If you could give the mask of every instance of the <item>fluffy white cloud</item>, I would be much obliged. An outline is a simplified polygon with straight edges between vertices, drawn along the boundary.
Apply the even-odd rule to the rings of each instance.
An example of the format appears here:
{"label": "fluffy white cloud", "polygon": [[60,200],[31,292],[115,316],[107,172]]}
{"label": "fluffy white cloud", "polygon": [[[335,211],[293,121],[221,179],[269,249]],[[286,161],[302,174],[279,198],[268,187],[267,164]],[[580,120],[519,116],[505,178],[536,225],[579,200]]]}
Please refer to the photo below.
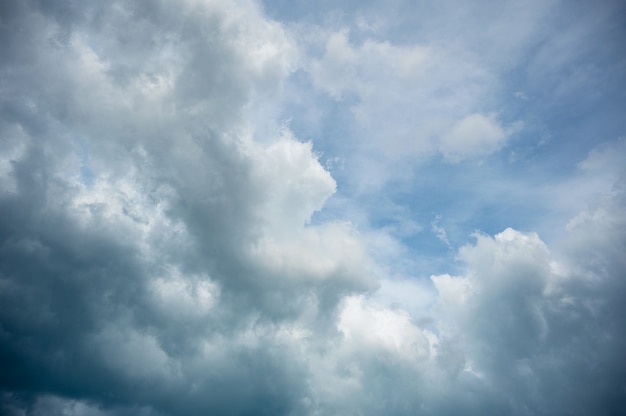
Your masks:
{"label": "fluffy white cloud", "polygon": [[355,349],[382,348],[390,351],[400,359],[417,360],[424,356],[428,356],[431,350],[428,339],[421,330],[412,324],[410,316],[405,312],[392,310],[367,304],[362,297],[350,297],[345,300],[345,305],[338,320],[337,327],[344,336],[347,343],[353,345]]}
{"label": "fluffy white cloud", "polygon": [[[263,149],[264,155],[258,157],[263,165],[257,175],[266,177],[266,183],[260,185],[266,187],[268,194],[267,221],[278,227],[282,227],[284,232],[298,228],[310,222],[311,215],[322,207],[327,198],[335,192],[336,184],[334,180],[330,175],[319,163],[316,157],[312,152],[312,143],[299,143],[293,136],[285,132],[287,136]],[[272,230],[277,233],[281,230]]]}

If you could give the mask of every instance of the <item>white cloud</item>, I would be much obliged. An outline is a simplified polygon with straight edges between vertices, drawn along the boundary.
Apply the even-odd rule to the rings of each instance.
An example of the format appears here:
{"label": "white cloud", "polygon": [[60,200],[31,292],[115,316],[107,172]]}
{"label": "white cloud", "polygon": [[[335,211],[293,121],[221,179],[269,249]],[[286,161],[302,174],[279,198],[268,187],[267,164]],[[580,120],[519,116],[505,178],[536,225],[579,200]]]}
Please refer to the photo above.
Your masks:
{"label": "white cloud", "polygon": [[273,143],[263,150],[265,154],[259,156],[259,161],[262,167],[257,174],[265,176],[266,183],[260,185],[266,187],[268,194],[268,204],[267,213],[269,222],[284,227],[283,233],[309,223],[311,215],[322,207],[325,201],[335,192],[336,183],[329,173],[320,164],[313,152],[311,143],[299,143],[289,132],[284,132],[284,137],[280,140]]}
{"label": "white cloud", "polygon": [[444,228],[439,225],[440,219],[441,221],[441,216],[437,215],[433,220],[431,223],[431,229],[435,236],[447,246],[449,247],[451,246],[447,236],[447,234]]}
{"label": "white cloud", "polygon": [[446,158],[452,162],[457,162],[464,159],[469,158],[488,155],[498,150],[503,147],[510,134],[522,127],[518,124],[511,128],[506,129],[501,126],[493,116],[488,116],[481,114],[471,114],[456,122],[449,131],[442,136],[439,146],[439,150]]}
{"label": "white cloud", "polygon": [[206,317],[214,307],[218,304],[220,291],[218,286],[207,276],[183,276],[180,271],[171,267],[163,277],[156,278],[150,282],[154,301],[163,309],[162,313],[169,314],[182,322],[190,319]]}
{"label": "white cloud", "polygon": [[418,46],[408,47],[399,47],[386,42],[367,40],[360,46],[356,47],[351,44],[348,31],[344,30],[339,32],[331,33],[328,38],[324,55],[321,60],[313,60],[311,64],[311,72],[314,82],[338,100],[342,99],[345,93],[355,93],[365,99],[372,95],[380,94],[379,86],[372,82],[382,77],[386,77],[391,83],[402,82],[410,82],[421,75],[430,65],[432,51]]}
{"label": "white cloud", "polygon": [[435,301],[435,292],[433,288],[429,283],[416,278],[405,277],[393,279],[389,278],[380,280],[380,286],[377,291],[373,294],[372,299],[378,303],[402,310],[408,312],[415,319],[429,319],[431,309]]}
{"label": "white cloud", "polygon": [[338,329],[345,336],[347,344],[352,344],[359,349],[363,349],[381,347],[390,351],[395,355],[403,359],[414,361],[430,354],[429,340],[420,329],[413,325],[410,316],[405,312],[393,310],[369,304],[361,297],[350,297],[346,299],[337,324]]}
{"label": "white cloud", "polygon": [[439,152],[449,161],[457,162],[463,159],[488,155],[502,148],[510,136],[521,129],[522,122],[516,122],[508,126],[502,125],[495,116],[485,113],[487,96],[496,92],[497,81],[491,67],[466,50],[461,52],[452,45],[444,42],[418,43],[397,45],[390,42],[367,38],[357,43],[351,39],[350,32],[346,29],[327,34],[325,50],[320,58],[312,59],[307,68],[316,87],[340,102],[346,101],[352,113],[355,129],[347,139],[353,143],[353,156],[347,168],[349,181],[367,193],[379,188],[389,180],[396,179],[394,175],[407,175],[416,164],[427,160]]}

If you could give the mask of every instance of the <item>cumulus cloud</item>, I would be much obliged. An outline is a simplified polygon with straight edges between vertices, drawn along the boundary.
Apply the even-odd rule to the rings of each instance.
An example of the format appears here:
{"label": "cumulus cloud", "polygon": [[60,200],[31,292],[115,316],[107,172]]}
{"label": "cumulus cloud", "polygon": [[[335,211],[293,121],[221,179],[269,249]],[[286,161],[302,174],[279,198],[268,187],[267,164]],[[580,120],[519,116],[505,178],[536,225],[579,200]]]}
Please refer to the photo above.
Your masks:
{"label": "cumulus cloud", "polygon": [[[621,185],[573,223],[563,260],[555,258],[538,234],[507,229],[493,237],[477,233],[475,242],[459,249],[459,273],[409,281],[386,274],[370,238],[349,221],[320,221],[313,217],[337,190],[337,182],[322,165],[312,143],[300,140],[284,126],[266,138],[267,124],[257,130],[261,104],[278,105],[283,81],[294,73],[300,57],[291,34],[280,24],[265,17],[255,2],[194,1],[138,2],[3,2],[0,99],[0,412],[9,415],[81,415],[308,414],[610,414],[624,404],[625,372],[619,360],[625,341],[619,303],[624,294],[624,197]],[[414,86],[413,76],[429,67],[433,51],[370,41],[355,47],[344,31],[331,35],[322,59],[311,68],[316,83],[339,101],[350,93],[362,96],[364,117],[384,91],[368,84],[390,68],[391,83]],[[488,154],[505,144],[508,128],[483,113],[463,111],[459,124],[442,123],[437,132],[452,128],[443,154],[458,158]],[[356,71],[341,79],[332,74],[333,65]],[[379,242],[380,247],[400,244],[391,238]],[[446,236],[435,222],[432,229],[446,242]]]}
{"label": "cumulus cloud", "polygon": [[3,84],[8,89],[2,104],[2,176],[2,367],[3,411],[22,408],[43,413],[44,402],[54,403],[61,413],[104,407],[132,412],[137,402],[148,413],[190,413],[212,411],[227,414],[254,412],[282,413],[292,408],[307,382],[293,378],[304,363],[284,365],[276,345],[292,341],[291,335],[280,335],[293,319],[330,319],[342,294],[374,286],[358,241],[349,225],[306,226],[311,216],[335,190],[335,182],[321,166],[310,146],[284,132],[259,144],[252,140],[247,118],[254,101],[276,89],[291,69],[290,41],[279,25],[265,19],[254,3],[243,2],[236,8],[226,3],[179,2],[172,3],[69,4],[71,14],[56,4],[7,3]]}
{"label": "cumulus cloud", "polygon": [[[609,274],[600,281],[588,282],[589,264],[574,261],[577,272],[564,273],[536,234],[525,234],[508,229],[492,238],[478,234],[476,244],[462,248],[459,255],[468,263],[467,275],[455,277],[440,275],[432,278],[439,294],[438,301],[441,355],[448,354],[448,364],[456,362],[454,369],[459,378],[473,378],[475,387],[497,399],[489,405],[512,414],[583,414],[585,408],[609,414],[616,411],[616,404],[624,399],[617,380],[623,377],[623,369],[618,369],[604,361],[624,342],[623,334],[614,333],[612,339],[602,338],[598,332],[620,307],[616,304],[597,305],[607,300],[606,291],[616,284],[621,287],[619,274]],[[574,380],[591,380],[595,386],[592,390]],[[594,295],[582,295],[585,285]],[[609,262],[621,262],[616,257]],[[601,349],[602,358],[595,354]]]}

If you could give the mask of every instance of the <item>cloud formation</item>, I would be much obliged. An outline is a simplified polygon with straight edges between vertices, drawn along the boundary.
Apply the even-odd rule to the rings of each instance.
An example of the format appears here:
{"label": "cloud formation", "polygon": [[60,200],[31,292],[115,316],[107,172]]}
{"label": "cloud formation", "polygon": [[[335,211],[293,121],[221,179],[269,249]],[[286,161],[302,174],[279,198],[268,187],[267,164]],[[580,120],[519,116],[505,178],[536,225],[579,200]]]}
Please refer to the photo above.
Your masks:
{"label": "cloud formation", "polygon": [[521,123],[517,123],[513,128],[504,129],[493,117],[489,117],[482,114],[472,114],[456,122],[448,132],[443,135],[439,148],[442,154],[450,161],[457,162],[466,158],[480,156],[486,156],[500,149],[505,143],[507,139],[513,132],[521,127]]}
{"label": "cloud formation", "polygon": [[[495,82],[488,66],[480,64],[469,54],[460,54],[452,48],[440,45],[395,45],[387,41],[367,39],[357,46],[350,38],[350,32],[346,29],[328,34],[322,58],[311,61],[310,70],[314,84],[337,101],[353,100],[352,113],[360,128],[361,140],[368,142],[355,144],[368,160],[381,155],[395,161],[402,161],[409,157],[427,157],[438,151],[451,161],[455,162],[489,154],[501,148],[516,128],[503,128],[494,117],[482,114],[483,108],[480,100],[493,90]],[[385,172],[379,172],[379,178],[385,178]]]}
{"label": "cloud formation", "polygon": [[[10,415],[147,415],[510,414],[617,414],[626,403],[626,368],[620,361],[626,342],[621,302],[626,292],[624,280],[626,241],[624,178],[569,224],[566,242],[555,255],[537,233],[507,229],[492,236],[476,232],[474,241],[459,248],[453,273],[412,280],[396,275],[377,248],[402,251],[396,234],[359,228],[350,218],[327,219],[315,217],[339,190],[338,182],[324,166],[313,142],[301,140],[278,120],[264,120],[283,100],[282,93],[289,78],[309,74],[312,84],[338,101],[359,97],[352,109],[365,132],[370,115],[407,103],[423,93],[426,101],[441,92],[438,88],[466,85],[438,104],[448,108],[428,126],[416,125],[418,146],[404,135],[396,135],[397,147],[408,143],[408,153],[431,157],[438,152],[453,162],[489,155],[502,148],[518,127],[474,107],[476,96],[463,91],[481,87],[490,74],[449,69],[435,86],[421,78],[421,73],[438,73],[458,58],[438,50],[374,40],[353,44],[347,31],[326,31],[321,56],[311,57],[288,27],[265,16],[258,3],[190,0],[153,2],[139,1],[4,2],[1,7],[0,112],[0,413]],[[602,160],[618,161],[602,146],[581,163],[581,169],[602,170]],[[436,219],[431,228],[450,249],[452,244]],[[391,142],[375,143],[375,149],[403,153]],[[431,114],[424,103],[416,108],[422,122]],[[373,142],[383,132],[372,128]],[[404,113],[397,120],[406,128]]]}

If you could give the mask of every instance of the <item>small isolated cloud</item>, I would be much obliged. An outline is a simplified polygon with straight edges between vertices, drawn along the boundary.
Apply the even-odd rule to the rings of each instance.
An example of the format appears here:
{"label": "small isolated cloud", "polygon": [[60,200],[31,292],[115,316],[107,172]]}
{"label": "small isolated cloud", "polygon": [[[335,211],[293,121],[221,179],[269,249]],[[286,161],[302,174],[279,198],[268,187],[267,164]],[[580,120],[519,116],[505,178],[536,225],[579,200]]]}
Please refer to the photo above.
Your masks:
{"label": "small isolated cloud", "polygon": [[441,138],[439,145],[439,150],[447,160],[454,163],[466,159],[482,156],[486,156],[499,150],[505,145],[510,135],[520,130],[522,126],[520,122],[508,127],[502,126],[493,115],[486,115],[477,113],[465,117],[455,123]]}
{"label": "small isolated cloud", "polygon": [[517,92],[513,93],[513,96],[519,99],[526,101],[529,99],[527,95],[522,91],[515,91]]}
{"label": "small isolated cloud", "polygon": [[448,239],[447,234],[444,228],[439,225],[439,224],[441,220],[441,215],[437,215],[433,220],[431,223],[431,229],[432,231],[438,239],[444,243],[447,247],[451,247],[450,243]]}

